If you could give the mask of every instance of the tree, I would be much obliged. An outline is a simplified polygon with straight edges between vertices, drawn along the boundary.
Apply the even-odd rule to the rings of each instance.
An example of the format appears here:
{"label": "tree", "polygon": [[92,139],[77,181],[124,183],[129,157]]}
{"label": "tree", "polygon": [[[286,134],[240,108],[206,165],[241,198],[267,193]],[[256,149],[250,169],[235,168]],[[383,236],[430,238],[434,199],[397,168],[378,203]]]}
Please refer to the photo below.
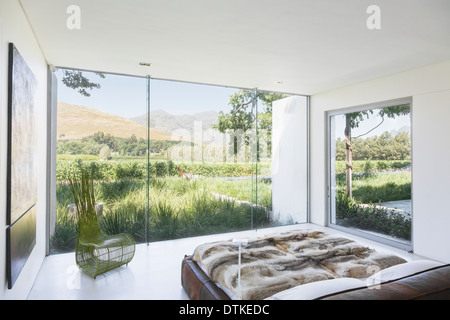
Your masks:
{"label": "tree", "polygon": [[229,101],[228,105],[231,106],[231,110],[227,113],[220,111],[217,124],[212,126],[216,129],[223,133],[224,133],[228,130],[242,130],[245,132],[252,128],[254,119],[254,114],[253,116],[252,110],[248,110],[248,106],[251,105],[255,98],[252,91],[244,90],[240,90],[240,91],[231,95]]}
{"label": "tree", "polygon": [[117,150],[118,148],[118,143],[116,138],[112,136],[108,132],[106,135],[102,132],[97,132],[92,136],[92,140],[99,144],[103,144],[108,146],[111,150]]}
{"label": "tree", "polygon": [[227,113],[220,111],[218,118],[218,123],[212,127],[222,133],[226,133],[230,130],[234,131],[233,140],[229,142],[232,146],[233,154],[235,158],[235,161],[237,161],[236,157],[238,153],[239,143],[237,133],[242,132],[244,141],[248,146],[249,138],[245,133],[252,128],[255,117],[253,113],[253,107],[252,105],[255,98],[253,91],[245,90],[238,90],[240,91],[230,96],[228,105],[231,106],[231,110]]}
{"label": "tree", "polygon": [[[222,133],[227,133],[228,129],[236,133],[240,131],[244,134],[243,138],[247,146],[250,142],[250,136],[245,134],[251,129],[255,128],[256,112],[253,104],[257,99],[261,100],[264,107],[262,111],[258,112],[258,130],[265,130],[267,134],[266,139],[269,151],[271,144],[272,118],[272,102],[288,96],[288,95],[278,93],[256,92],[253,90],[240,90],[237,92],[230,96],[228,105],[231,106],[231,110],[227,113],[220,111],[217,124],[211,126]],[[238,150],[238,137],[235,135],[230,143],[232,144],[234,154],[236,157]]]}
{"label": "tree", "polygon": [[[344,131],[346,147],[346,155],[345,159],[346,169],[346,190],[347,198],[352,198],[352,175],[353,167],[352,144],[351,142],[352,138],[351,134],[353,129],[359,127],[359,124],[363,121],[365,117],[368,118],[374,113],[374,110],[367,110],[351,113],[346,113],[346,125]],[[361,135],[357,136],[358,137],[366,135],[381,125],[385,121],[385,116],[389,118],[394,118],[397,116],[410,114],[410,104],[402,104],[400,105],[392,106],[379,109],[378,114],[382,119],[380,123],[376,126],[365,133]]]}
{"label": "tree", "polygon": [[272,107],[273,102],[287,97],[290,95],[278,93],[272,93],[262,92],[258,93],[258,97],[262,102],[266,109],[261,112],[259,112],[258,117],[259,129],[264,130],[266,134],[266,138],[268,153],[270,156],[272,147],[272,117],[273,105]]}
{"label": "tree", "polygon": [[[91,81],[86,77],[85,77],[81,71],[73,70],[62,70],[63,74],[62,82],[68,87],[77,90],[82,96],[90,97],[90,93],[85,90],[91,90],[95,88],[100,89],[101,88],[100,84]],[[94,73],[101,78],[105,78],[105,74],[101,73]]]}

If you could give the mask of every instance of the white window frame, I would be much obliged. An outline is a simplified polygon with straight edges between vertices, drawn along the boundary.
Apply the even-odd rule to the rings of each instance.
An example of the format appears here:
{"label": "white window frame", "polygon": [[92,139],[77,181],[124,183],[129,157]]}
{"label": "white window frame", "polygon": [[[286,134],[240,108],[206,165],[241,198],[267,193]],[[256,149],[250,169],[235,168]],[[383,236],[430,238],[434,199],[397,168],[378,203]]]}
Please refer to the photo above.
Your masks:
{"label": "white window frame", "polygon": [[[326,128],[326,173],[327,189],[326,193],[327,215],[328,216],[327,223],[328,227],[383,244],[411,252],[413,252],[413,230],[413,201],[411,201],[411,241],[396,239],[360,229],[351,228],[340,226],[332,222],[334,216],[335,204],[335,191],[334,174],[332,174],[332,166],[331,155],[334,154],[335,143],[332,138],[332,128],[333,124],[332,117],[345,114],[359,111],[363,111],[382,108],[402,104],[410,104],[411,119],[413,116],[413,102],[411,97],[385,101],[332,110],[326,112],[326,119],[327,123]],[[411,120],[411,156],[413,155],[413,121]],[[413,200],[413,181],[411,175],[411,200]],[[414,167],[413,162],[413,158],[411,158],[411,173]]]}

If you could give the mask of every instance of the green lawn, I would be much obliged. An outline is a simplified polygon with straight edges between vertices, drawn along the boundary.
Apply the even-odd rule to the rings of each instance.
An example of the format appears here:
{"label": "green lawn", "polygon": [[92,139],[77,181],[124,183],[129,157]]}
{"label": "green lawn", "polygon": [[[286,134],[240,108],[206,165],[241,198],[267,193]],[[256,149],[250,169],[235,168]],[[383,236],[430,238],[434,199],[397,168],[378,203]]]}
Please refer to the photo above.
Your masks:
{"label": "green lawn", "polygon": [[[404,171],[406,172],[384,173],[353,175],[352,186],[352,194],[355,201],[359,203],[373,203],[390,201],[411,199],[411,172]],[[336,175],[336,186],[337,192],[345,190],[346,187],[345,174]]]}

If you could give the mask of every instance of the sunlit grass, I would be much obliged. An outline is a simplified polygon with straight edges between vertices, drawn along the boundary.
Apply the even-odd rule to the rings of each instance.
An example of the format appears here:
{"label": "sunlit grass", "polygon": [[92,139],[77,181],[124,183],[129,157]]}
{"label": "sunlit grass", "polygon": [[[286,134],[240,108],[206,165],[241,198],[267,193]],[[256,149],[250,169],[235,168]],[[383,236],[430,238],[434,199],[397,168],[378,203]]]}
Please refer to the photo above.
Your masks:
{"label": "sunlit grass", "polygon": [[[369,174],[353,175],[352,184],[352,196],[355,201],[361,203],[372,203],[411,199],[411,172],[398,172],[396,173],[387,173]],[[346,189],[345,175],[341,175],[337,175],[336,183],[337,187],[337,191]]]}
{"label": "sunlit grass", "polygon": [[[238,180],[232,181],[208,179],[188,180],[177,177],[151,178],[148,188],[149,192],[149,213],[147,217],[147,184],[145,180],[125,180],[114,182],[96,182],[95,187],[96,201],[104,204],[102,217],[99,221],[101,229],[107,234],[131,233],[137,242],[144,242],[146,229],[150,241],[154,241],[200,235],[249,229],[253,222],[255,227],[261,227],[271,223],[266,208],[252,207],[248,204],[242,204],[238,201],[246,201],[251,202],[252,198],[251,190],[252,186],[251,180]],[[74,201],[68,185],[58,184],[57,195],[57,231],[52,239],[52,248],[57,251],[73,251],[76,239],[76,222],[67,215],[67,206]],[[269,182],[260,182],[258,191],[262,200],[271,206],[270,195],[271,190]],[[216,194],[226,195],[227,199],[219,198]],[[145,228],[148,219],[148,229]],[[264,203],[258,200],[258,204]]]}

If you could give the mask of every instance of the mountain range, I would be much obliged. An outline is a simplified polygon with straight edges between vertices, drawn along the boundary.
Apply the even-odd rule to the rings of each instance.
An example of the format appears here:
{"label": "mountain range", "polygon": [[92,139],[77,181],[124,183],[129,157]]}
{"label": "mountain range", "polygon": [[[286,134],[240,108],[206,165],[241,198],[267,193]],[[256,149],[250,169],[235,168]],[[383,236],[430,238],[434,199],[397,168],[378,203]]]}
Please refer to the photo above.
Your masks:
{"label": "mountain range", "polygon": [[[117,137],[129,138],[133,134],[138,138],[146,138],[147,134],[146,122],[146,115],[131,118],[127,118],[103,112],[91,107],[75,105],[62,102],[58,102],[57,119],[57,137],[61,140],[65,140],[80,139],[98,132],[102,132]],[[156,110],[150,113],[150,132],[152,140],[179,140],[182,131],[174,131],[182,128],[190,133],[192,138],[188,138],[188,140],[194,139],[194,126],[196,121],[201,123],[203,130],[210,129],[212,124],[217,122],[218,112],[212,111],[181,115],[174,115],[162,110]],[[174,132],[177,136],[171,137]]]}
{"label": "mountain range", "polygon": [[[147,130],[146,126],[137,123],[127,118],[103,112],[93,108],[84,106],[74,105],[62,102],[58,102],[57,111],[57,138],[60,140],[65,140],[80,139],[87,136],[90,136],[98,132],[102,132],[116,137],[129,138],[134,134],[138,139],[147,137]],[[172,134],[150,128],[152,140],[179,140],[177,139],[172,139]]]}
{"label": "mountain range", "polygon": [[[217,123],[217,120],[219,113],[215,111],[209,111],[190,114],[178,115],[174,115],[160,109],[150,112],[150,127],[167,133],[173,133],[175,130],[182,129],[188,130],[192,138],[194,135],[194,128],[195,122],[201,122],[203,131],[210,129],[213,124]],[[131,120],[142,125],[146,126],[146,115],[131,118]]]}

